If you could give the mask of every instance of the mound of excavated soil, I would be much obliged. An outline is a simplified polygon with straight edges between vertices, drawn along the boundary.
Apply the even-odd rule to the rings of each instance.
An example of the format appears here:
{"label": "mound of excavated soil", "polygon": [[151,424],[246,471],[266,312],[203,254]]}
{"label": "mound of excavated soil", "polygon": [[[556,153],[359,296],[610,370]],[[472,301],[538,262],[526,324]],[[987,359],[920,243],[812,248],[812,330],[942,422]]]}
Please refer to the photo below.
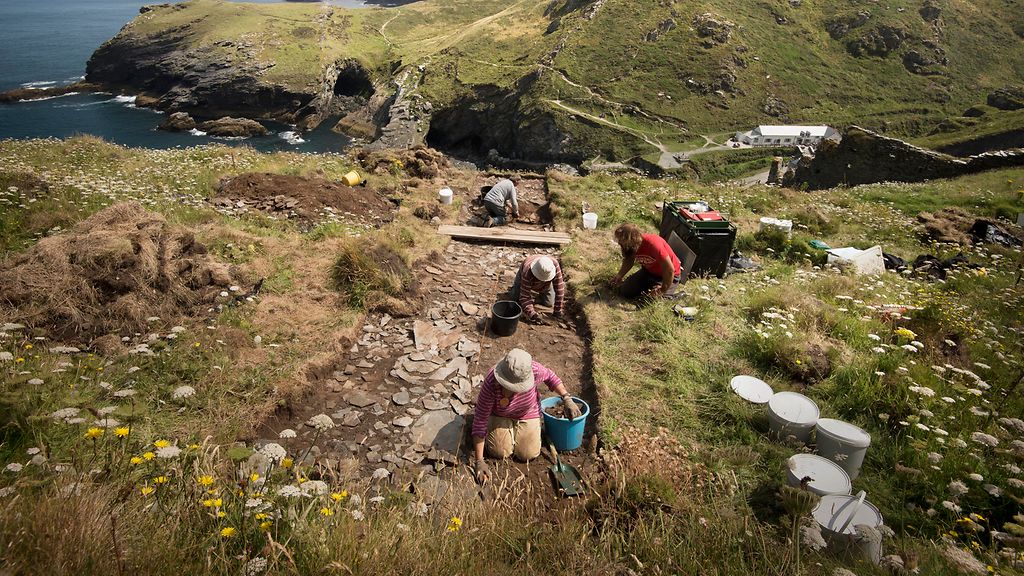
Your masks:
{"label": "mound of excavated soil", "polygon": [[368,225],[378,225],[391,220],[396,208],[394,204],[371,188],[353,188],[337,182],[318,177],[307,178],[298,176],[264,173],[247,173],[235,177],[222,179],[218,184],[213,202],[220,210],[253,209],[269,213],[298,218],[308,221],[318,221],[331,214],[341,218]]}
{"label": "mound of excavated soil", "polygon": [[442,175],[444,171],[452,167],[451,161],[442,153],[436,150],[422,146],[418,146],[410,149],[376,151],[364,149],[357,152],[356,157],[366,170],[375,174],[380,174],[400,170],[413,177],[430,180]]}
{"label": "mound of excavated soil", "polygon": [[946,208],[935,213],[922,212],[917,216],[922,232],[927,236],[937,241],[967,245],[972,242],[968,231],[975,222],[975,218],[963,210],[954,207]]}
{"label": "mound of excavated soil", "polygon": [[48,332],[53,339],[64,341],[87,341],[109,334],[127,335],[146,331],[147,318],[155,316],[170,323],[190,313],[201,303],[212,302],[222,288],[233,283],[228,266],[210,261],[203,245],[196,242],[192,234],[183,228],[167,223],[161,215],[148,211],[138,203],[128,202],[113,205],[95,214],[64,233],[42,239],[30,249],[0,264],[0,316]]}

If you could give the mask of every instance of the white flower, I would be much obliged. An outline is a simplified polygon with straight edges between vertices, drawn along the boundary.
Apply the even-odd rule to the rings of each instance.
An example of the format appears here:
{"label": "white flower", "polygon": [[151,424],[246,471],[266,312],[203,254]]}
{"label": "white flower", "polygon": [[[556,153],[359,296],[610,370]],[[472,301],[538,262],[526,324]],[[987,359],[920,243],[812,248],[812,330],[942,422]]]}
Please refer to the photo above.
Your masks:
{"label": "white flower", "polygon": [[299,486],[303,495],[308,496],[323,495],[329,493],[329,487],[325,482],[317,480],[311,480],[303,483]]}
{"label": "white flower", "polygon": [[934,417],[934,413],[926,409],[922,409],[917,413],[922,417],[928,417],[926,418]]}
{"label": "white flower", "polygon": [[913,386],[909,387],[909,391],[915,392],[923,396],[927,397],[931,397],[935,395],[935,392],[931,388],[923,386]]}
{"label": "white flower", "polygon": [[980,432],[973,432],[971,435],[971,440],[978,443],[991,447],[996,447],[999,443],[998,439],[988,434]]}
{"label": "white flower", "polygon": [[296,432],[292,429],[288,428],[290,429],[285,429],[279,432],[279,438],[283,439],[296,438]]}
{"label": "white flower", "polygon": [[136,393],[134,389],[127,388],[113,392],[113,396],[120,398],[123,398],[132,396]]}
{"label": "white flower", "polygon": [[968,479],[972,480],[973,481],[980,482],[984,479],[982,475],[976,473],[972,473],[968,475]]}
{"label": "white flower", "polygon": [[1021,468],[1011,463],[1007,463],[1002,465],[1004,469],[1005,469],[1012,474],[1021,474]]}
{"label": "white flower", "polygon": [[979,362],[975,362],[974,365],[979,368],[984,369],[992,369],[990,368],[992,367],[987,364]]}
{"label": "white flower", "polygon": [[120,426],[120,422],[113,418],[107,417],[102,418],[102,419],[95,421],[95,425],[99,427],[108,428],[112,428]]}
{"label": "white flower", "polygon": [[955,498],[957,498],[965,494],[969,491],[968,487],[961,481],[956,480],[949,483],[948,488],[951,495]]}
{"label": "white flower", "polygon": [[57,420],[65,420],[73,417],[78,415],[81,410],[77,408],[69,407],[68,408],[64,408],[54,411],[51,415],[51,417]]}
{"label": "white flower", "polygon": [[351,513],[352,518],[357,521],[361,521],[364,519],[364,515],[362,511],[358,510],[352,510]]}
{"label": "white flower", "polygon": [[174,458],[178,457],[182,451],[176,446],[167,446],[162,448],[158,448],[156,451],[156,456],[159,458],[163,458],[167,459]]}
{"label": "white flower", "polygon": [[929,452],[927,455],[928,460],[933,464],[937,464],[943,460],[943,456],[941,454],[934,452]]}
{"label": "white flower", "polygon": [[114,412],[117,410],[117,406],[108,406],[97,409],[96,412],[99,416],[105,416]]}
{"label": "white flower", "polygon": [[945,396],[941,398],[941,400],[949,404],[953,404],[956,402],[953,398],[946,396]]}
{"label": "white flower", "polygon": [[334,428],[335,424],[331,417],[325,414],[319,414],[312,417],[305,423],[313,427],[318,431],[321,432]]}
{"label": "white flower", "polygon": [[1001,497],[1003,493],[1002,489],[994,485],[990,484],[984,484],[983,489],[993,497]]}
{"label": "white flower", "polygon": [[258,576],[266,571],[268,566],[268,562],[265,558],[257,556],[247,561],[244,567],[244,576]]}
{"label": "white flower", "polygon": [[949,501],[942,501],[942,506],[947,509],[957,513],[961,512],[961,507]]}
{"label": "white flower", "polygon": [[284,485],[279,488],[277,492],[279,495],[287,498],[292,497],[297,497],[302,495],[302,491],[297,487],[293,485]]}
{"label": "white flower", "polygon": [[948,436],[948,432],[943,429],[936,427],[935,426],[932,430],[936,435],[943,436]]}
{"label": "white flower", "polygon": [[911,353],[915,353],[919,350],[914,346],[910,344],[906,344],[901,346],[902,349],[906,351]]}
{"label": "white flower", "polygon": [[34,386],[38,386],[43,384],[45,382],[41,379],[37,378],[29,379],[27,383]]}
{"label": "white flower", "polygon": [[172,399],[179,399],[188,398],[196,394],[196,390],[191,386],[185,385],[176,388],[172,393]]}
{"label": "white flower", "polygon": [[31,447],[26,450],[27,454],[31,456],[34,455],[38,454],[42,451],[37,447]]}
{"label": "white flower", "polygon": [[1,353],[0,351],[0,361],[11,361],[15,358],[14,357],[12,353],[6,351],[2,351]]}
{"label": "white flower", "polygon": [[914,425],[919,429],[920,429],[924,431],[929,431],[930,429],[928,426],[922,423],[919,422]]}
{"label": "white flower", "polygon": [[881,347],[874,347],[873,346],[872,351],[879,354],[885,353],[885,348]]}
{"label": "white flower", "polygon": [[259,450],[262,454],[272,461],[279,462],[286,457],[287,453],[284,447],[276,443],[268,443]]}
{"label": "white flower", "polygon": [[1024,489],[1024,481],[1016,478],[1011,478],[1007,480],[1007,484],[1012,487],[1016,489]]}
{"label": "white flower", "polygon": [[951,442],[955,447],[960,448],[965,448],[967,447],[967,443],[963,440],[959,438],[954,438]]}
{"label": "white flower", "polygon": [[975,406],[971,406],[970,411],[973,415],[981,417],[987,417],[990,413]]}
{"label": "white flower", "polygon": [[876,341],[876,342],[881,341],[881,337],[875,334],[871,333],[867,335],[871,340]]}
{"label": "white flower", "polygon": [[7,464],[5,470],[10,472],[17,473],[23,469],[23,465],[19,463],[14,462]]}

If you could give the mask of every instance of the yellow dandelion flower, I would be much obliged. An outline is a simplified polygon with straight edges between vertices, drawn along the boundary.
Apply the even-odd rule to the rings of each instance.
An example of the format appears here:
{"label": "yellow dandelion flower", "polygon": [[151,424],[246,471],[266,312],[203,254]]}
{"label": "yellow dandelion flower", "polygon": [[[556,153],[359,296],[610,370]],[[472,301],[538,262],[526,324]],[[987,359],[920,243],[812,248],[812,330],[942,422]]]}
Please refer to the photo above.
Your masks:
{"label": "yellow dandelion flower", "polygon": [[16,364],[20,364],[25,362],[25,360],[23,357],[19,357],[15,359]]}
{"label": "yellow dandelion flower", "polygon": [[282,467],[287,469],[292,467],[293,465],[293,458],[289,458],[285,457],[287,458],[282,459],[281,464]]}
{"label": "yellow dandelion flower", "polygon": [[27,350],[32,350],[34,346],[30,343],[28,343],[24,345],[24,349]]}
{"label": "yellow dandelion flower", "polygon": [[269,518],[269,515],[265,513],[258,513],[253,517],[257,520],[264,520]]}
{"label": "yellow dandelion flower", "polygon": [[272,522],[268,520],[267,520],[260,523],[260,529],[265,531],[270,529],[271,525],[272,527]]}
{"label": "yellow dandelion flower", "polygon": [[197,450],[201,447],[200,446],[199,444],[192,443],[194,444],[189,444],[188,447],[189,450]]}
{"label": "yellow dandelion flower", "polygon": [[213,507],[214,503],[213,499],[205,499],[201,502],[203,506],[208,508]]}
{"label": "yellow dandelion flower", "polygon": [[152,487],[147,485],[148,486],[143,486],[140,491],[143,496],[148,496],[155,492],[155,488]]}
{"label": "yellow dandelion flower", "polygon": [[132,465],[136,465],[140,464],[144,461],[141,457],[135,456],[130,458],[130,462]]}
{"label": "yellow dandelion flower", "polygon": [[155,458],[155,453],[151,452],[146,452],[143,454],[143,458],[148,461],[149,460],[153,460],[151,459]]}
{"label": "yellow dandelion flower", "polygon": [[450,518],[450,519],[446,529],[449,532],[457,532],[461,527],[463,523],[461,519],[454,516]]}
{"label": "yellow dandelion flower", "polygon": [[320,514],[323,516],[328,517],[333,515],[335,513],[330,508],[324,507],[320,509]]}
{"label": "yellow dandelion flower", "polygon": [[221,507],[223,503],[223,501],[221,498],[217,498],[213,500],[213,505],[217,507]]}
{"label": "yellow dandelion flower", "polygon": [[917,334],[911,330],[906,328],[902,327],[897,329],[896,329],[894,333],[899,336],[906,339],[912,340],[916,338]]}
{"label": "yellow dandelion flower", "polygon": [[170,446],[170,442],[166,440],[161,440],[154,441],[154,447],[159,448],[164,448]]}
{"label": "yellow dandelion flower", "polygon": [[201,345],[201,343],[197,341],[198,342],[194,342],[193,346],[196,348],[199,348]]}
{"label": "yellow dandelion flower", "polygon": [[202,475],[197,478],[198,485],[206,487],[214,484],[215,478],[211,475]]}
{"label": "yellow dandelion flower", "polygon": [[336,502],[340,501],[348,496],[347,491],[344,490],[339,493],[337,492],[329,494],[331,499]]}
{"label": "yellow dandelion flower", "polygon": [[130,432],[130,427],[117,427],[114,431],[115,436],[120,439],[126,438]]}
{"label": "yellow dandelion flower", "polygon": [[237,533],[236,529],[232,527],[225,527],[220,530],[220,536],[226,538],[230,538],[234,537]]}
{"label": "yellow dandelion flower", "polygon": [[252,473],[249,478],[249,481],[254,483],[258,481],[260,477],[261,476],[257,473]]}
{"label": "yellow dandelion flower", "polygon": [[167,483],[169,479],[166,475],[161,475],[154,478],[153,477],[153,482],[157,484],[162,484]]}
{"label": "yellow dandelion flower", "polygon": [[85,432],[84,437],[88,439],[92,439],[94,440],[100,437],[104,434],[104,429],[96,427],[91,427]]}
{"label": "yellow dandelion flower", "polygon": [[226,512],[222,511],[218,511],[217,513],[217,517],[220,518],[222,518],[226,517]]}

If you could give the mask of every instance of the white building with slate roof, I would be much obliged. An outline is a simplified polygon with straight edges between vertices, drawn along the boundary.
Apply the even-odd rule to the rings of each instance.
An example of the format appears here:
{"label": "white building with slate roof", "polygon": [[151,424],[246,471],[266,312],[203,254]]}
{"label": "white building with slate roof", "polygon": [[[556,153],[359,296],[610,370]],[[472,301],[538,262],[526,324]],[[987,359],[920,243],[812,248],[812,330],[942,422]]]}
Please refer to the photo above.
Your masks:
{"label": "white building with slate roof", "polygon": [[816,146],[824,139],[830,139],[839,140],[840,136],[838,131],[828,126],[772,125],[763,125],[747,132],[737,132],[734,138],[738,142],[752,146],[794,146],[798,145],[811,146]]}

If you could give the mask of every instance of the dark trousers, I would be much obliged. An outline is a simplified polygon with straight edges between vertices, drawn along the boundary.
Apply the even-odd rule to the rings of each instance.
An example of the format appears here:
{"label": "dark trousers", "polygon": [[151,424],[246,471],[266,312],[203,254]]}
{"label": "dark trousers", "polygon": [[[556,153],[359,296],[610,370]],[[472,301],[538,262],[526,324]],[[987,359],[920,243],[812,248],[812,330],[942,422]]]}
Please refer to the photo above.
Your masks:
{"label": "dark trousers", "polygon": [[[619,295],[625,299],[634,300],[639,298],[653,288],[662,283],[662,277],[651,273],[645,269],[641,268],[626,278],[620,286],[618,290]],[[673,285],[677,285],[680,279],[677,275],[673,280]]]}
{"label": "dark trousers", "polygon": [[506,224],[506,208],[504,204],[500,205],[487,201],[483,201],[484,205],[488,213],[494,219],[494,225],[502,226]]}
{"label": "dark trousers", "polygon": [[[555,293],[553,282],[549,284],[547,290],[535,295],[534,304],[549,307],[554,307]],[[520,268],[516,275],[510,293],[512,300],[518,302],[520,297],[522,268]]]}

